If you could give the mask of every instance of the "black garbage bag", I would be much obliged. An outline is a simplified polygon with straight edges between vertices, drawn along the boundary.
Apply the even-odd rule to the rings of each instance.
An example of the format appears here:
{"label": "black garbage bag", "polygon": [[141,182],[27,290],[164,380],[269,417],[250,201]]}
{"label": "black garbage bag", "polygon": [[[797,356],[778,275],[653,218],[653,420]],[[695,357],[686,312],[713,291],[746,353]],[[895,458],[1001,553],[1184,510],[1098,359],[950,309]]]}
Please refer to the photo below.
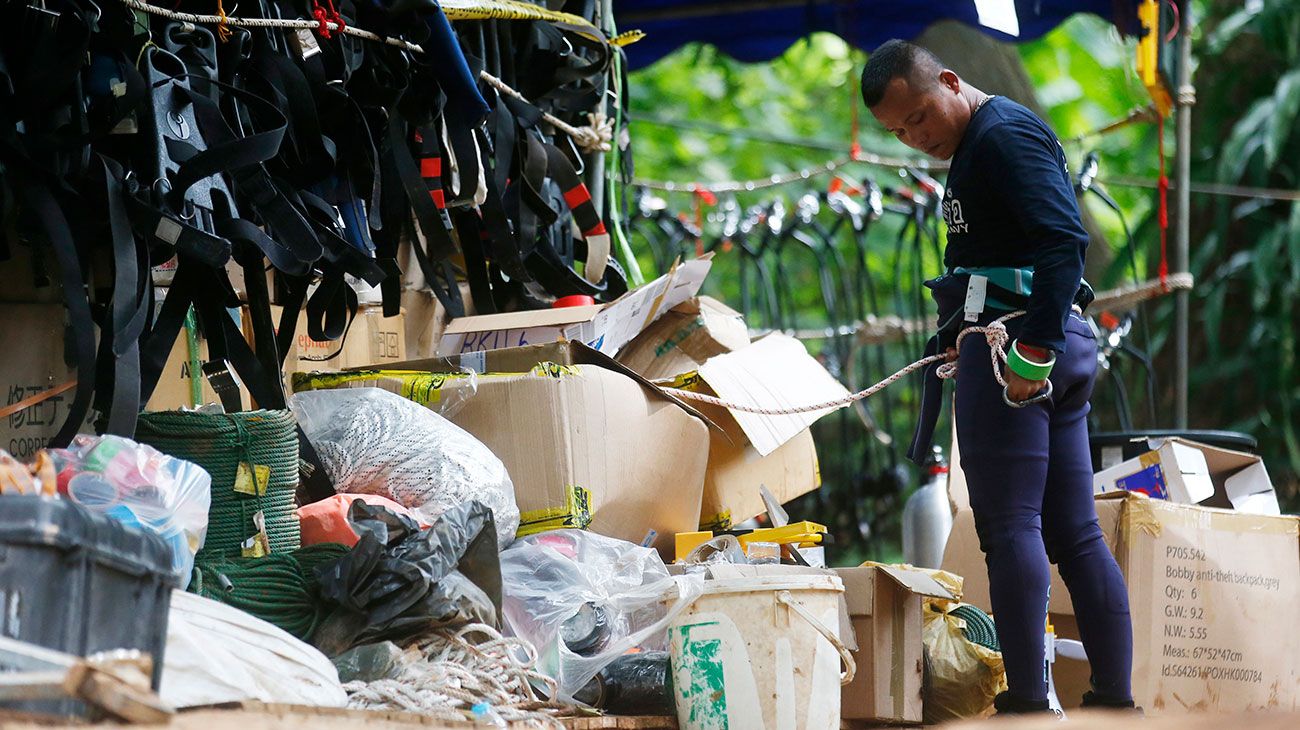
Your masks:
{"label": "black garbage bag", "polygon": [[335,606],[313,635],[313,643],[328,656],[336,656],[359,644],[388,640],[399,644],[435,628],[476,623],[498,626],[501,607],[501,577],[494,520],[490,509],[477,502],[468,502],[445,511],[434,525],[422,531],[412,519],[359,500],[350,505],[349,518],[361,539],[349,554],[318,569],[322,598]]}

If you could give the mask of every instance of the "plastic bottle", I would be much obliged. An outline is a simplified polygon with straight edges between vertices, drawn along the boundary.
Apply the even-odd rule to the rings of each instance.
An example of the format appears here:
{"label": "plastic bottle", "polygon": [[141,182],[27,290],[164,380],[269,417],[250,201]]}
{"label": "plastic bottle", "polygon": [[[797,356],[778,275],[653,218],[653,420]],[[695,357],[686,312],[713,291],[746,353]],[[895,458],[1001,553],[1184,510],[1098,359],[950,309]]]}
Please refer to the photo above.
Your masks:
{"label": "plastic bottle", "polygon": [[1054,686],[1053,671],[1053,666],[1055,662],[1056,653],[1054,628],[1049,619],[1045,627],[1045,636],[1044,640],[1045,656],[1044,666],[1047,685],[1047,696],[1050,709],[1060,717],[1064,717],[1064,711]]}
{"label": "plastic bottle", "polygon": [[947,490],[948,467],[940,447],[935,446],[933,455],[924,468],[927,482],[911,495],[905,506],[903,516],[903,549],[905,562],[914,566],[936,569],[940,567],[946,542],[952,526],[952,515]]}
{"label": "plastic bottle", "polygon": [[475,719],[476,725],[488,727],[500,727],[505,728],[510,726],[491,705],[485,702],[481,702],[472,706],[471,711]]}

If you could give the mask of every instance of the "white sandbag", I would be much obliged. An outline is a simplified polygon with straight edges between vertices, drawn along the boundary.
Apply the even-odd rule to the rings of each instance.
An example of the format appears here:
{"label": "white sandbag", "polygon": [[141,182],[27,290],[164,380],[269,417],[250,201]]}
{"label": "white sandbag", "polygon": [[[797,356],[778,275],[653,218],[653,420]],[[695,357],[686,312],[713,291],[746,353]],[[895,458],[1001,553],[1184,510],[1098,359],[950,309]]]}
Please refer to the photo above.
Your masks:
{"label": "white sandbag", "polygon": [[347,696],[338,679],[336,667],[321,652],[278,628],[233,607],[182,591],[173,591],[160,693],[164,701],[177,708],[251,700],[266,702],[332,707],[346,707]]}

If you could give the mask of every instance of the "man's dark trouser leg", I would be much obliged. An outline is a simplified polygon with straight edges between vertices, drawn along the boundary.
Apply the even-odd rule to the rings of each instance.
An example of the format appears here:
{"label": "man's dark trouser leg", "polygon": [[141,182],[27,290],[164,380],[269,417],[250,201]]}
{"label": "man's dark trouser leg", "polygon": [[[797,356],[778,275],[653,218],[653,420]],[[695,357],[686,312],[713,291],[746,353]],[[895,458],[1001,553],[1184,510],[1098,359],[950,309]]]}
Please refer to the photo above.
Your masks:
{"label": "man's dark trouser leg", "polygon": [[[1086,324],[1072,315],[1067,326],[1068,352],[1060,357],[1052,376],[1055,391],[1051,404],[1013,410],[1002,402],[1002,390],[990,373],[988,347],[981,337],[968,337],[962,348],[956,398],[956,418],[962,458],[978,532],[989,570],[990,595],[1012,695],[1029,701],[1046,698],[1043,639],[1050,577],[1046,542],[1071,593],[1098,690],[1109,696],[1128,697],[1132,650],[1126,591],[1118,567],[1104,544],[1092,499],[1091,471],[1085,420],[1095,367],[1095,343]],[[1012,319],[1007,326],[1014,338],[1020,322]]]}

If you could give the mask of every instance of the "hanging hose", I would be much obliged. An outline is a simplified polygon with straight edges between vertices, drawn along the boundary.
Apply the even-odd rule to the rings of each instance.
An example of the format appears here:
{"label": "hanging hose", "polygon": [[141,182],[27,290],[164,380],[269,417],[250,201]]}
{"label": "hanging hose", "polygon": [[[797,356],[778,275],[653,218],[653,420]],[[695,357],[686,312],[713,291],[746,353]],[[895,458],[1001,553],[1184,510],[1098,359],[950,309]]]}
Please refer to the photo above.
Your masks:
{"label": "hanging hose", "polygon": [[[290,412],[262,410],[227,414],[214,414],[184,411],[161,411],[141,414],[136,439],[172,456],[194,462],[208,471],[212,478],[212,494],[208,530],[203,548],[196,556],[199,560],[241,556],[241,544],[258,533],[253,516],[260,511],[263,515],[271,553],[286,553],[300,547],[300,537],[294,502],[298,479],[298,442],[295,420]],[[246,464],[244,484],[252,490],[252,473],[269,468],[269,474],[263,495],[247,494],[235,491],[241,463]]]}
{"label": "hanging hose", "polygon": [[259,558],[212,558],[196,561],[189,590],[201,596],[224,603],[270,623],[305,641],[309,640],[320,622],[329,611],[321,600],[316,568],[340,558],[349,552],[349,548],[340,544],[324,543],[281,554],[274,554]]}

